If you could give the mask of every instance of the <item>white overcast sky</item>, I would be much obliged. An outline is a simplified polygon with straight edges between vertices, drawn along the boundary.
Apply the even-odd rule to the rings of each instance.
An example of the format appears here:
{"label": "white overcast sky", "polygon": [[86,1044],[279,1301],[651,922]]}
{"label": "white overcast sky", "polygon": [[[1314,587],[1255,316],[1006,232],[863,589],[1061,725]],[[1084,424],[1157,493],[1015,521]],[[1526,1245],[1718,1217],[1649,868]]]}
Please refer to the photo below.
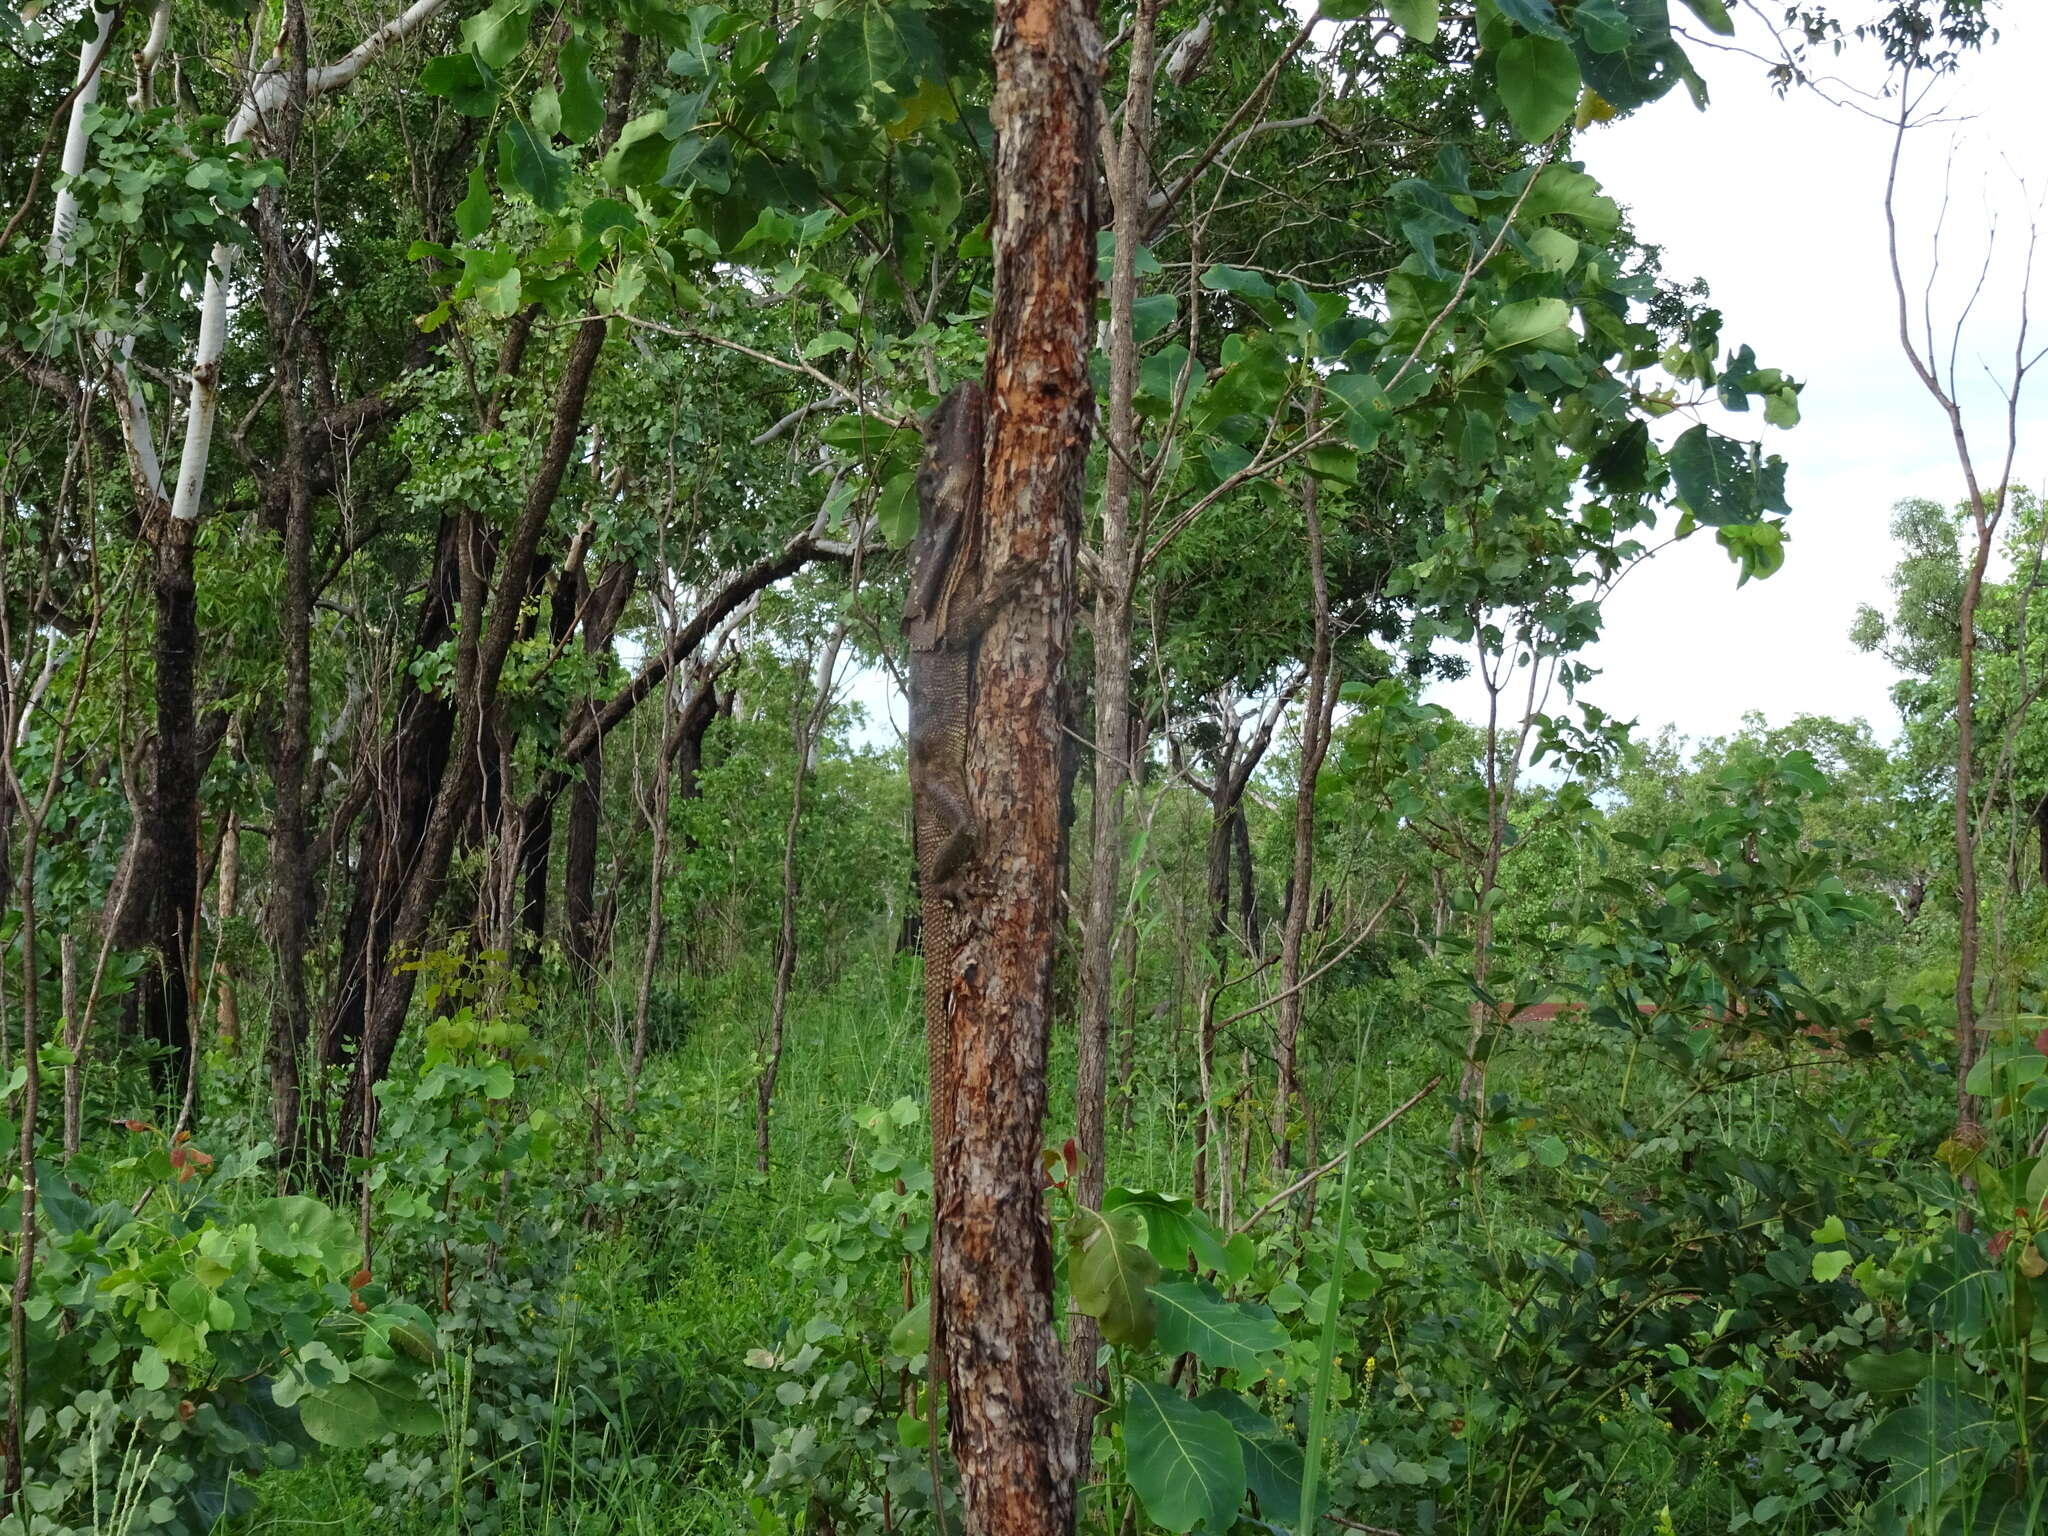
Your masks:
{"label": "white overcast sky", "polygon": [[[1788,433],[1762,427],[1760,412],[1713,420],[1738,436],[1762,436],[1790,464],[1787,562],[1779,574],[1736,590],[1734,568],[1708,532],[1667,550],[1624,580],[1608,602],[1605,637],[1590,658],[1602,671],[1583,696],[1651,732],[1669,722],[1694,739],[1733,732],[1750,709],[1779,724],[1802,712],[1868,719],[1883,739],[1897,730],[1888,665],[1851,647],[1846,634],[1859,603],[1886,603],[1891,504],[1907,495],[1958,500],[1961,485],[1946,422],[1910,372],[1896,344],[1896,309],[1885,260],[1881,197],[1891,134],[1886,126],[1798,91],[1779,101],[1754,59],[1691,49],[1713,97],[1701,115],[1681,90],[1626,120],[1581,134],[1577,153],[1630,213],[1640,237],[1663,246],[1671,277],[1705,277],[1725,318],[1723,340],[1804,381],[1801,425]],[[1902,253],[1914,284],[1924,281],[1951,153],[1954,157],[1936,312],[1950,328],[1982,262],[1991,217],[2000,219],[1997,264],[1965,336],[1961,366],[1967,406],[1987,456],[2004,442],[1982,363],[2009,371],[2029,204],[2048,191],[2048,9],[2035,0],[2009,0],[2000,12],[2001,41],[1940,90],[1954,120],[1912,137],[1901,174]],[[2048,476],[2048,368],[2025,414],[2015,477],[2038,488]],[[1442,703],[1469,713],[1478,693],[1471,685],[1437,690]],[[2036,332],[2048,340],[2048,315],[2036,312]],[[1754,11],[1741,18],[1750,39],[1758,32]],[[1845,73],[1869,49],[1837,61]],[[2048,292],[2048,254],[2038,266]]]}

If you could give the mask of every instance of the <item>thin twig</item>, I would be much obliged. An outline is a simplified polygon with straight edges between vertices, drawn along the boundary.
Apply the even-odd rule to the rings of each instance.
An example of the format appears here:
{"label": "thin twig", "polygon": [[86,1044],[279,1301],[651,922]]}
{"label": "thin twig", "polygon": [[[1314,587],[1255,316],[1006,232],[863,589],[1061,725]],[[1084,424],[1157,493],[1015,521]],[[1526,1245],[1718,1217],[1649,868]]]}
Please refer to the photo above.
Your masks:
{"label": "thin twig", "polygon": [[1445,1074],[1439,1073],[1350,1145],[1334,1157],[1306,1174],[1262,1205],[1244,1220],[1232,1228],[1232,1237],[1247,1230],[1268,1213],[1339,1166],[1361,1148],[1403,1117],[1442,1083]]}

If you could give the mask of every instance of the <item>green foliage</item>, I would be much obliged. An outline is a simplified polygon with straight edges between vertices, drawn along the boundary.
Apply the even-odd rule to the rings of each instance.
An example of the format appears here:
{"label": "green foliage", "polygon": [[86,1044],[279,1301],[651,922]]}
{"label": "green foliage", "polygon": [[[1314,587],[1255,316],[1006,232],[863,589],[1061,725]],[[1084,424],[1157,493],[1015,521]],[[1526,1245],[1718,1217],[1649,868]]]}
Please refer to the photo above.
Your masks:
{"label": "green foliage", "polygon": [[[27,1308],[30,1394],[24,1415],[25,1509],[0,1529],[38,1536],[101,1530],[110,1510],[129,1532],[204,1533],[253,1507],[248,1476],[293,1464],[316,1444],[345,1447],[438,1432],[441,1418],[432,1393],[436,1343],[432,1320],[372,1279],[351,1219],[306,1195],[235,1202],[235,1193],[261,1175],[263,1149],[217,1161],[187,1139],[132,1122],[129,1152],[95,1165],[43,1163],[37,1171],[48,1248],[31,1275]],[[96,1202],[90,1185],[144,1192]],[[0,1208],[18,1223],[19,1183]]]}

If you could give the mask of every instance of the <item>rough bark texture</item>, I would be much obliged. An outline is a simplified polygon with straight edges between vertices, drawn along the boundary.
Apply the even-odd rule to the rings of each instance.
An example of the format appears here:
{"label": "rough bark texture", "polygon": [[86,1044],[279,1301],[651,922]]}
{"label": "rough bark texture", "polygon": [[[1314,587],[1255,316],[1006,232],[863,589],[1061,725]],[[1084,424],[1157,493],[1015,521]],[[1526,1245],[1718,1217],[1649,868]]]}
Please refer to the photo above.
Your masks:
{"label": "rough bark texture", "polygon": [[195,700],[197,630],[194,570],[196,523],[167,517],[158,522],[154,589],[156,612],[155,666],[156,751],[149,817],[153,955],[143,983],[142,1016],[145,1037],[171,1054],[158,1060],[157,1091],[185,1098],[193,1080],[191,963],[199,902],[199,760]]}
{"label": "rough bark texture", "polygon": [[1074,1467],[1052,1307],[1051,1249],[1040,1188],[1052,974],[1059,901],[1059,744],[1056,694],[1071,634],[1075,550],[1093,411],[1086,361],[1096,286],[1092,202],[1101,47],[1089,0],[998,0],[995,25],[994,303],[987,374],[986,558],[991,587],[1007,597],[980,646],[967,776],[983,839],[965,874],[953,978],[954,1064],[961,1114],[956,1140],[956,1219],[936,1227],[951,1398],[950,1435],[972,1531],[982,1536],[1055,1536],[1074,1527]]}

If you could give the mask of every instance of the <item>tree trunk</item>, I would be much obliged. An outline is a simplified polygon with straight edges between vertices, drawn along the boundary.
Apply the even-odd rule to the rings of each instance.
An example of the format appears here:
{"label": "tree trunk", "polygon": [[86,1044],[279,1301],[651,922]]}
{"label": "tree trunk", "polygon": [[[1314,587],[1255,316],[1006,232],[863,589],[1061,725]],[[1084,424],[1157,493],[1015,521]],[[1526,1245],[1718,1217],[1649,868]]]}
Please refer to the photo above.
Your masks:
{"label": "tree trunk", "polygon": [[997,0],[995,27],[994,297],[986,384],[985,589],[1005,595],[978,652],[966,766],[980,844],[964,872],[950,1000],[959,1113],[950,1192],[954,1208],[940,1213],[933,1231],[951,1397],[950,1436],[974,1536],[1060,1536],[1074,1527],[1075,1471],[1052,1306],[1052,1263],[1040,1172],[1053,969],[1059,915],[1060,745],[1056,701],[1071,634],[1076,543],[1094,405],[1086,363],[1095,299],[1095,228],[1091,212],[1102,49],[1090,0]]}
{"label": "tree trunk", "polygon": [[[277,370],[285,436],[284,580],[280,616],[284,671],[283,706],[274,762],[275,814],[270,846],[268,919],[278,976],[266,1053],[271,1095],[272,1137],[280,1167],[290,1175],[301,1159],[301,1058],[310,1022],[305,970],[311,881],[307,780],[312,736],[311,630],[313,606],[311,444],[307,429],[300,339],[301,289],[290,278],[281,196],[273,190],[260,199],[254,220],[262,253],[262,298]],[[303,45],[303,12],[294,4],[299,44]]]}
{"label": "tree trunk", "polygon": [[[570,958],[584,973],[593,970],[598,960],[601,932],[595,885],[601,827],[603,751],[602,737],[587,755],[571,791],[564,881],[564,939]],[[594,657],[610,650],[616,624],[631,590],[635,569],[629,562],[615,562],[591,588],[583,620],[585,652]],[[596,723],[596,702],[587,698],[580,707],[585,720]]]}
{"label": "tree trunk", "polygon": [[831,703],[833,676],[846,625],[842,620],[828,637],[819,659],[815,699],[807,715],[798,714],[793,732],[794,770],[792,795],[782,848],[780,917],[770,1015],[762,1067],[756,1084],[756,1167],[762,1174],[769,1172],[772,1110],[784,1046],[787,1006],[797,955],[796,914],[798,883],[796,854],[804,801],[804,789],[810,773],[813,749]]}
{"label": "tree trunk", "polygon": [[1319,482],[1311,475],[1304,480],[1303,498],[1315,608],[1314,648],[1303,713],[1294,813],[1293,860],[1281,944],[1276,1021],[1276,1091],[1274,1104],[1272,1165],[1276,1173],[1287,1168],[1291,1159],[1289,1127],[1296,1084],[1303,1001],[1300,985],[1303,943],[1313,902],[1316,786],[1328,747],[1337,694],[1332,675],[1332,635],[1322,527],[1318,503]]}
{"label": "tree trunk", "polygon": [[[1139,0],[1132,22],[1129,80],[1109,185],[1114,212],[1115,248],[1110,288],[1108,454],[1102,506],[1102,532],[1093,629],[1095,660],[1093,790],[1088,887],[1081,931],[1079,1028],[1077,1039],[1075,1200],[1086,1209],[1100,1209],[1106,1184],[1105,1132],[1107,1072],[1121,898],[1125,805],[1129,766],[1132,611],[1136,573],[1131,524],[1140,449],[1135,406],[1139,357],[1134,325],[1139,253],[1151,182],[1149,157],[1158,0]],[[1094,1318],[1070,1311],[1066,1361],[1074,1408],[1073,1443],[1077,1479],[1087,1479],[1095,1409],[1101,1400],[1100,1331]]]}
{"label": "tree trunk", "polygon": [[[483,758],[497,738],[499,685],[517,630],[539,543],[580,436],[584,406],[607,329],[606,319],[593,317],[581,322],[569,347],[546,442],[515,527],[503,548],[496,590],[487,606],[485,577],[478,559],[464,561],[462,616],[454,692],[459,703],[452,751],[390,933],[389,947],[408,954],[425,938],[459,835],[475,811],[482,786]],[[381,979],[356,1057],[337,1150],[344,1156],[368,1153],[373,1129],[373,1088],[384,1079],[410,1004],[416,973],[398,969]]]}
{"label": "tree trunk", "polygon": [[192,1013],[192,968],[198,911],[200,811],[195,692],[197,633],[194,564],[196,522],[168,516],[157,521],[155,561],[155,771],[149,811],[152,879],[151,963],[143,977],[142,1018],[145,1037],[170,1055],[156,1059],[155,1077],[158,1093],[176,1095],[180,1122],[196,1112],[196,1054]]}
{"label": "tree trunk", "polygon": [[1982,498],[1972,498],[1976,545],[1961,597],[1959,613],[1959,647],[1956,704],[1958,734],[1955,773],[1955,834],[1959,919],[1957,980],[1955,989],[1957,1062],[1957,1128],[1975,1124],[1981,1116],[1978,1103],[1965,1084],[1979,1053],[1976,994],[1976,977],[1981,947],[1976,838],[1974,815],[1974,704],[1977,612],[1994,539]]}

